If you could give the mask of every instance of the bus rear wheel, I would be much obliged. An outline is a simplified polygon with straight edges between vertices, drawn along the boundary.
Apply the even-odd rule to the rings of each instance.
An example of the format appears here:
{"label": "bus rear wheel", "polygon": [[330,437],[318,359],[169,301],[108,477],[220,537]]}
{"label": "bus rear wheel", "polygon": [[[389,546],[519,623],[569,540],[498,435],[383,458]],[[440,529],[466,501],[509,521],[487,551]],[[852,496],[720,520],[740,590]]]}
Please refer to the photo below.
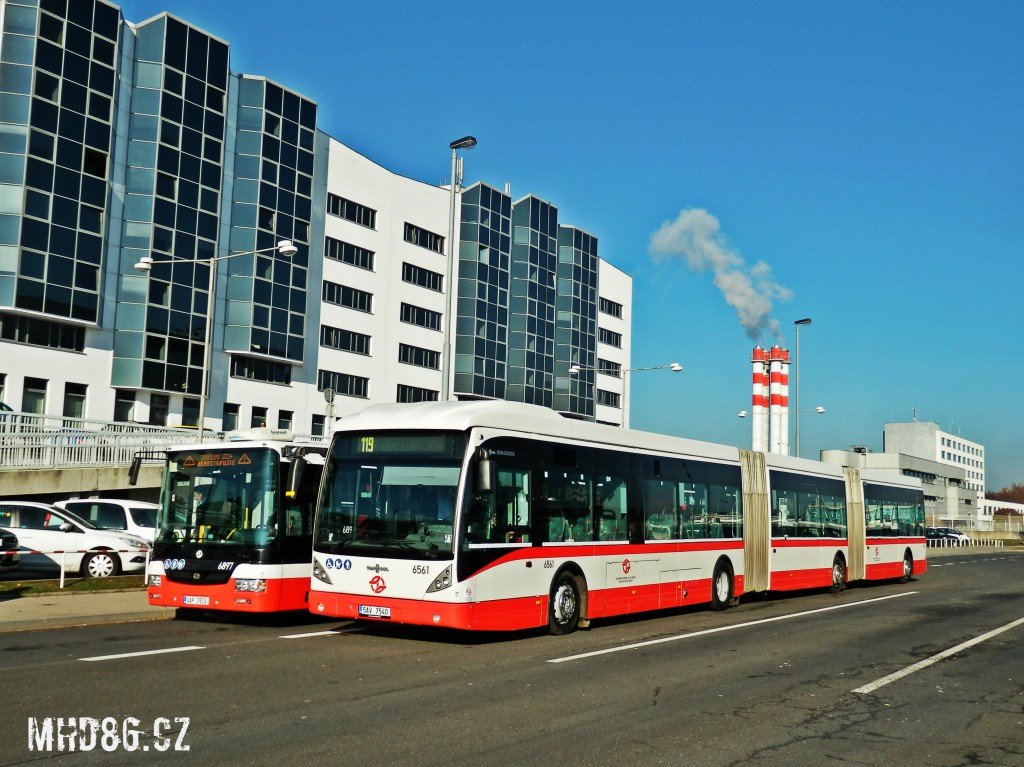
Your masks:
{"label": "bus rear wheel", "polygon": [[904,555],[903,566],[903,574],[901,580],[902,583],[908,583],[912,580],[913,570],[913,558],[909,551]]}
{"label": "bus rear wheel", "polygon": [[553,583],[549,599],[549,630],[552,635],[563,635],[571,633],[579,626],[581,605],[580,588],[576,578],[570,572],[563,572],[558,575]]}
{"label": "bus rear wheel", "polygon": [[711,605],[713,610],[719,611],[727,609],[732,601],[733,589],[733,574],[731,568],[727,562],[721,561],[716,565],[712,580],[712,600]]}
{"label": "bus rear wheel", "polygon": [[845,589],[847,580],[846,571],[846,564],[842,555],[837,553],[834,558],[832,566],[832,584],[831,589],[832,593],[839,593]]}

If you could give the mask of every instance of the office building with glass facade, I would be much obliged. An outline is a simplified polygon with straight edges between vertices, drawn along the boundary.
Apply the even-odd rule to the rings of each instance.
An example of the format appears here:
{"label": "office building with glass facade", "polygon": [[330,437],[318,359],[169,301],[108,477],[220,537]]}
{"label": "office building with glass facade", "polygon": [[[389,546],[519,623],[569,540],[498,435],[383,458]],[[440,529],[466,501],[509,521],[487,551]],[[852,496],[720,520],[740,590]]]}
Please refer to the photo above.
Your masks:
{"label": "office building with glass facade", "polygon": [[[432,400],[440,396],[444,329],[453,317],[451,379],[453,396],[503,398],[542,404],[577,417],[627,423],[623,370],[628,367],[631,279],[597,256],[597,236],[559,224],[557,207],[533,195],[514,202],[508,193],[481,183],[457,191],[456,248],[448,242],[450,190],[396,175],[317,129],[317,101],[263,76],[231,71],[230,43],[166,12],[134,25],[105,0],[7,0],[0,7],[0,397],[15,410],[79,417],[176,425],[198,423],[204,369],[209,369],[206,425],[218,429],[264,424],[307,433],[373,402]],[[445,285],[449,254],[456,256],[454,286]],[[279,240],[294,242],[294,256],[277,252]],[[134,268],[144,256],[153,259],[148,273]]]}

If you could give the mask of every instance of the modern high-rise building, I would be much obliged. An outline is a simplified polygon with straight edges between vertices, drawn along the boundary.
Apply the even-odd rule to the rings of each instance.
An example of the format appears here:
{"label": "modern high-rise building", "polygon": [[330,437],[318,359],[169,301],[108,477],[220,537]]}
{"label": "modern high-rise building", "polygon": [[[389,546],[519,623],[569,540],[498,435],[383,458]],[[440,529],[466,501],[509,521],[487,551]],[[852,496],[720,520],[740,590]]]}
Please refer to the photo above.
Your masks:
{"label": "modern high-rise building", "polygon": [[[263,424],[306,432],[320,432],[328,418],[357,412],[371,402],[416,401],[440,397],[444,333],[452,322],[451,392],[458,398],[502,398],[541,404],[575,417],[627,425],[632,279],[598,256],[598,236],[560,223],[558,207],[532,195],[517,199],[482,182],[456,191],[456,248],[448,240],[451,190],[398,176],[318,129],[316,100],[263,76],[231,71],[229,43],[167,13],[133,25],[105,0],[4,0],[0,9],[0,398],[16,410],[74,417],[194,426],[202,409],[208,426],[228,429]],[[206,408],[200,408],[204,369],[209,371]],[[294,255],[276,251],[281,239],[294,243]],[[145,257],[153,260],[148,273],[134,268]]]}

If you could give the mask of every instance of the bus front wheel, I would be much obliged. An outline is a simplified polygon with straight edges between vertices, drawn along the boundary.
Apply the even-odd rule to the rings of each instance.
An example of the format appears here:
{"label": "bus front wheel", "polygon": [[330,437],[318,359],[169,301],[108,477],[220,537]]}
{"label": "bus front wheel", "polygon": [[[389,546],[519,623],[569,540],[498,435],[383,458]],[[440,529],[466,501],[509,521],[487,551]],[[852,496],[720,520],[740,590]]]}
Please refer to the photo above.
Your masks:
{"label": "bus front wheel", "polygon": [[568,572],[561,572],[553,583],[549,599],[549,632],[555,635],[562,635],[572,633],[579,626],[581,605],[580,588],[575,576]]}
{"label": "bus front wheel", "polygon": [[911,554],[909,551],[905,553],[903,564],[903,574],[901,580],[902,583],[908,583],[912,580],[913,572],[913,559]]}

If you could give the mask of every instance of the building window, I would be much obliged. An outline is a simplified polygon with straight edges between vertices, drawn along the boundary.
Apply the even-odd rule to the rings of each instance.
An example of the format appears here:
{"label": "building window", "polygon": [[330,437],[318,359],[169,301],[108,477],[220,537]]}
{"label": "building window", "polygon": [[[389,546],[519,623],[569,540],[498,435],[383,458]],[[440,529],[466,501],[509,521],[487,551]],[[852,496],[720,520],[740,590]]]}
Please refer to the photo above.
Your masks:
{"label": "building window", "polygon": [[200,400],[196,398],[187,398],[183,398],[182,409],[182,425],[189,426],[199,426],[199,410]]}
{"label": "building window", "polygon": [[325,256],[333,260],[367,270],[372,271],[374,267],[374,252],[358,246],[329,237],[326,238]]}
{"label": "building window", "polygon": [[259,407],[255,406],[252,408],[251,421],[251,428],[264,428],[267,424],[267,415],[268,409],[265,407]]}
{"label": "building window", "polygon": [[412,224],[406,222],[404,229],[404,238],[406,242],[428,249],[440,254],[444,252],[444,237]]}
{"label": "building window", "polygon": [[599,308],[600,312],[604,313],[617,318],[621,318],[623,306],[618,303],[602,297],[603,298],[599,298]]}
{"label": "building window", "polygon": [[434,369],[439,369],[440,365],[440,352],[400,343],[399,346],[399,362],[416,366]]}
{"label": "building window", "polygon": [[311,436],[324,436],[325,424],[325,415],[313,415],[311,422]]}
{"label": "building window", "polygon": [[618,333],[599,327],[598,342],[618,348],[621,348],[622,335]]}
{"label": "building window", "polygon": [[278,419],[278,429],[289,431],[292,429],[294,412],[280,409]]}
{"label": "building window", "polygon": [[46,400],[47,381],[43,379],[25,377],[24,381],[21,410],[26,413],[40,414],[45,414]]}
{"label": "building window", "polygon": [[622,372],[622,368],[621,364],[598,358],[597,369],[598,373],[616,378],[621,378]]}
{"label": "building window", "polygon": [[238,429],[239,419],[239,405],[236,403],[225,403],[223,410],[222,429],[225,431],[230,431]]}
{"label": "building window", "polygon": [[37,346],[80,352],[84,350],[85,328],[52,322],[33,317],[0,314],[0,339]]}
{"label": "building window", "polygon": [[230,373],[232,377],[287,385],[291,385],[292,366],[287,364],[258,358],[252,358],[240,356],[232,356]]}
{"label": "building window", "polygon": [[370,344],[371,336],[368,335],[326,325],[321,325],[320,345],[324,347],[364,355],[370,355]]}
{"label": "building window", "polygon": [[324,370],[318,370],[318,390],[332,389],[338,395],[362,398],[368,398],[368,378],[343,373]]}
{"label": "building window", "polygon": [[322,297],[325,302],[367,313],[371,313],[373,296],[371,293],[336,283],[324,280],[322,291]]}
{"label": "building window", "polygon": [[439,292],[443,292],[443,276],[439,273],[410,264],[403,262],[402,273],[402,281],[423,287],[427,289]]}
{"label": "building window", "polygon": [[150,410],[149,425],[166,426],[169,407],[169,396],[160,394],[151,394],[150,399]]}
{"label": "building window", "polygon": [[621,395],[617,393],[606,391],[601,389],[597,389],[596,394],[596,400],[597,404],[615,408],[620,408]]}
{"label": "building window", "polygon": [[5,403],[5,398],[4,398],[6,382],[6,373],[0,373],[0,403]]}
{"label": "building window", "polygon": [[336,195],[328,193],[327,213],[371,229],[376,229],[376,210],[366,206]]}
{"label": "building window", "polygon": [[417,387],[398,384],[397,388],[396,401],[400,403],[427,401],[438,401],[439,391]]}
{"label": "building window", "polygon": [[67,418],[85,418],[85,406],[87,386],[83,384],[71,383],[67,383],[65,387],[63,409],[62,415]]}
{"label": "building window", "polygon": [[400,321],[430,329],[439,331],[441,326],[441,313],[406,303],[402,303],[400,309]]}

